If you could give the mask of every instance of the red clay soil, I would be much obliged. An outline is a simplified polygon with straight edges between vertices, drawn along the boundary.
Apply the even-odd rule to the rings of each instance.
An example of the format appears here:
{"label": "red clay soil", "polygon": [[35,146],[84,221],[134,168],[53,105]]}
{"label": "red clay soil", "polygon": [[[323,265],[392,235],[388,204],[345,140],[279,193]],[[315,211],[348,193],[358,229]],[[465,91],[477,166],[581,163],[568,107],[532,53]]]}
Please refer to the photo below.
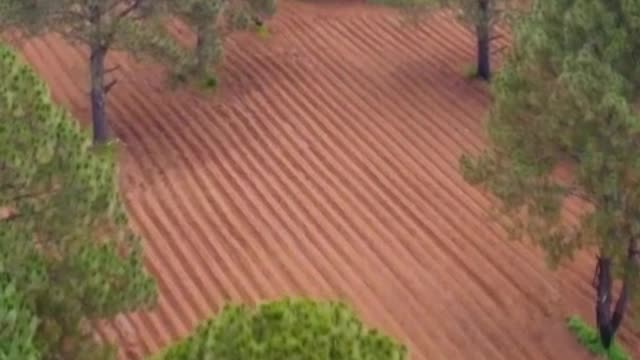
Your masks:
{"label": "red clay soil", "polygon": [[[272,24],[272,36],[264,41],[244,33],[229,40],[221,95],[210,99],[165,89],[159,67],[138,64],[123,56],[113,54],[111,60],[124,66],[108,104],[113,130],[126,146],[121,174],[133,224],[145,238],[146,264],[159,281],[160,302],[153,311],[119,316],[115,321],[100,328],[101,337],[121,344],[124,358],[138,359],[188,332],[197,322],[218,311],[226,301],[256,302],[288,295],[348,299],[371,326],[381,327],[409,345],[413,359],[589,359],[564,328],[563,317],[575,311],[592,320],[591,256],[580,254],[572,264],[555,273],[546,268],[541,253],[526,244],[506,241],[504,232],[486,215],[491,203],[486,195],[464,183],[457,170],[459,155],[482,149],[482,117],[488,101],[484,87],[462,79],[462,68],[473,60],[474,38],[447,14],[436,14],[418,25],[406,25],[395,12],[354,2],[322,4],[285,2]],[[28,42],[23,53],[53,87],[54,96],[83,120],[88,120],[85,54],[54,37]],[[640,355],[638,337],[625,328],[620,336],[635,355]]]}

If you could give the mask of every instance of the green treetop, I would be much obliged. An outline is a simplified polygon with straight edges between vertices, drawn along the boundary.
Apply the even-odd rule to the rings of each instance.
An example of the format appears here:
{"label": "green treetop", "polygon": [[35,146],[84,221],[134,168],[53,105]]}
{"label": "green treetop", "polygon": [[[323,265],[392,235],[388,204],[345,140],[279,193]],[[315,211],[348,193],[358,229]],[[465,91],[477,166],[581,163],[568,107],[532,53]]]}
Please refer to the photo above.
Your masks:
{"label": "green treetop", "polygon": [[[63,109],[53,103],[43,82],[6,47],[0,48],[0,130],[0,323],[0,356],[8,351],[25,351],[25,357],[8,357],[12,359],[35,359],[38,352],[45,359],[100,359],[102,352],[94,342],[88,321],[135,309],[154,301],[155,291],[153,281],[143,270],[140,241],[127,226],[127,219],[118,194],[114,154],[111,144],[92,149],[90,139],[67,114]],[[5,344],[7,323],[25,345]],[[35,336],[31,333],[35,324]]]}
{"label": "green treetop", "polygon": [[355,313],[342,303],[324,301],[320,302],[298,299],[287,299],[259,305],[255,310],[245,306],[227,306],[216,317],[201,324],[193,334],[162,352],[150,358],[150,360],[206,360],[211,359],[250,360],[312,359],[317,360],[403,360],[407,358],[407,349],[402,345],[375,330],[366,329]]}
{"label": "green treetop", "polygon": [[276,9],[276,0],[163,0],[168,3],[169,14],[176,16],[192,29],[196,37],[196,43],[189,59],[176,75],[182,80],[197,79],[203,79],[211,85],[217,84],[215,77],[211,72],[211,68],[217,64],[222,59],[222,45],[226,36],[236,30],[242,30],[254,25],[261,26],[264,18],[272,16]]}
{"label": "green treetop", "polygon": [[[594,281],[596,293],[596,318],[603,345],[608,348],[629,304],[635,304],[639,261],[640,211],[640,118],[634,109],[640,90],[640,69],[637,64],[640,47],[640,39],[636,35],[640,29],[640,0],[537,0],[528,18],[515,27],[513,52],[496,79],[493,88],[494,101],[487,124],[490,144],[481,156],[463,158],[462,163],[466,178],[473,183],[481,185],[500,199],[514,229],[528,236],[545,249],[551,264],[557,264],[580,248],[591,247],[598,251]],[[569,197],[578,197],[589,204],[577,224],[568,221],[562,214],[563,205]],[[614,305],[613,278],[622,279],[623,287]],[[569,172],[569,177],[556,177],[559,167]]]}
{"label": "green treetop", "polygon": [[59,33],[72,42],[85,46],[89,49],[90,89],[94,142],[101,143],[106,141],[109,135],[106,108],[106,94],[115,86],[116,80],[106,82],[104,77],[114,69],[105,69],[105,59],[109,50],[114,49],[129,51],[139,54],[145,54],[172,64],[176,64],[183,60],[179,48],[167,34],[166,29],[158,22],[164,0],[3,0],[0,4],[0,25],[5,28],[22,30],[22,34],[31,36],[49,32]]}

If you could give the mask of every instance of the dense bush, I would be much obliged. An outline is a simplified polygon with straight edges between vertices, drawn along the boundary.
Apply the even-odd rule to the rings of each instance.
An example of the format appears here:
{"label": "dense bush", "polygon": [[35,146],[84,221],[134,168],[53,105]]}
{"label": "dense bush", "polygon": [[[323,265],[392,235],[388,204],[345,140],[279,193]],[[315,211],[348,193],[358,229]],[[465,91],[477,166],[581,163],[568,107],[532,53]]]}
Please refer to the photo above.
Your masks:
{"label": "dense bush", "polygon": [[164,352],[152,358],[154,360],[199,360],[214,359],[237,360],[280,360],[291,359],[344,360],[397,360],[406,359],[407,351],[404,346],[375,330],[366,329],[355,313],[344,304],[335,302],[315,302],[310,300],[287,299],[263,304],[254,309],[244,306],[233,305],[225,307],[220,314],[200,325],[191,336],[170,347]]}

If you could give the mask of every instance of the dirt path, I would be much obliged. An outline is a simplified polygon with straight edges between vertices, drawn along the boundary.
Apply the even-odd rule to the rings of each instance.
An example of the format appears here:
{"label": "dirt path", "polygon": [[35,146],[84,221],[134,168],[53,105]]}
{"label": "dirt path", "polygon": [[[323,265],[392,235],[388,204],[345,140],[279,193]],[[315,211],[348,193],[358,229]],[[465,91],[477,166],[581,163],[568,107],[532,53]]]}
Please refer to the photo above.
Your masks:
{"label": "dirt path", "polygon": [[[404,25],[395,13],[356,2],[313,4],[285,2],[266,41],[242,34],[229,41],[221,94],[211,99],[196,98],[185,91],[173,93],[163,89],[159,67],[138,65],[117,54],[110,59],[124,67],[108,108],[114,131],[127,146],[123,161],[123,182],[133,222],[145,239],[146,266],[158,277],[161,294],[157,310],[120,316],[111,325],[100,328],[102,337],[123,344],[130,359],[148,354],[189,331],[191,327],[229,300],[255,302],[287,294],[349,299],[370,325],[379,326],[409,344],[413,359],[587,359],[563,328],[562,318],[570,312],[579,312],[591,319],[590,258],[584,254],[569,267],[554,274],[545,268],[540,253],[523,244],[506,242],[504,232],[488,219],[489,198],[465,184],[457,172],[457,160],[461,153],[482,148],[482,115],[488,102],[482,86],[466,82],[460,75],[463,65],[473,60],[473,38],[447,15],[442,13],[415,27]],[[55,97],[87,121],[83,60],[87,55],[51,37],[29,43],[23,52],[51,84]],[[621,336],[629,346],[640,344],[627,329]]]}

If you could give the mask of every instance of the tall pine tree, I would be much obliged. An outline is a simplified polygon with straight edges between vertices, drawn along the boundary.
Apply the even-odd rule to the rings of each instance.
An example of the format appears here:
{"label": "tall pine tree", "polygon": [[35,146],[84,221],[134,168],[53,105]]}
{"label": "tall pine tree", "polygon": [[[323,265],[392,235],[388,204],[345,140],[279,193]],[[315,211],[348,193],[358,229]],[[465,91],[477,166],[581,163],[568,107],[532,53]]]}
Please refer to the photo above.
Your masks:
{"label": "tall pine tree", "polygon": [[176,75],[178,79],[184,81],[194,79],[204,80],[206,85],[216,85],[216,78],[211,69],[222,59],[222,46],[225,39],[233,31],[246,29],[253,26],[261,26],[266,18],[274,14],[276,10],[276,0],[165,0],[168,5],[168,13],[175,16],[184,22],[195,34],[196,40],[193,50]]}
{"label": "tall pine tree", "polygon": [[[640,88],[640,68],[636,65],[640,52],[640,0],[537,0],[530,16],[516,27],[513,52],[496,79],[493,87],[494,101],[487,124],[490,144],[482,156],[462,158],[462,166],[466,177],[470,182],[481,185],[500,199],[514,229],[528,236],[545,249],[551,264],[557,265],[561,260],[570,258],[576,250],[587,247],[597,250],[598,256],[594,265],[595,315],[603,346],[609,347],[630,305],[636,303],[640,256],[640,117],[636,109]],[[562,217],[563,205],[569,197],[579,197],[589,204],[576,225]],[[611,286],[615,278],[621,279],[622,289],[616,297]],[[555,171],[560,168],[569,169],[570,177],[560,179]]]}
{"label": "tall pine tree", "polygon": [[120,312],[133,310],[152,303],[155,296],[154,284],[143,268],[140,242],[127,225],[127,217],[117,190],[116,156],[110,144],[92,148],[90,138],[64,110],[51,101],[46,85],[8,48],[0,45],[0,180],[0,359],[38,359],[99,360],[109,355],[108,349],[95,343],[90,320],[113,316]]}
{"label": "tall pine tree", "polygon": [[89,49],[90,91],[94,143],[102,143],[108,140],[109,134],[106,109],[106,96],[116,83],[116,80],[106,81],[105,76],[114,70],[105,68],[105,59],[110,50],[122,50],[149,55],[155,58],[175,64],[183,60],[179,49],[160,22],[159,16],[166,7],[163,0],[3,0],[0,6],[0,25],[6,29],[20,30],[23,35],[33,36],[49,32],[61,34],[67,39]]}
{"label": "tall pine tree", "polygon": [[449,8],[456,11],[459,19],[473,31],[476,39],[476,64],[474,74],[478,78],[489,81],[492,73],[491,66],[491,42],[495,37],[494,31],[496,23],[506,18],[507,15],[511,14],[516,4],[520,5],[521,0],[370,0],[373,2],[397,7],[409,12],[413,16],[420,15],[441,8]]}

